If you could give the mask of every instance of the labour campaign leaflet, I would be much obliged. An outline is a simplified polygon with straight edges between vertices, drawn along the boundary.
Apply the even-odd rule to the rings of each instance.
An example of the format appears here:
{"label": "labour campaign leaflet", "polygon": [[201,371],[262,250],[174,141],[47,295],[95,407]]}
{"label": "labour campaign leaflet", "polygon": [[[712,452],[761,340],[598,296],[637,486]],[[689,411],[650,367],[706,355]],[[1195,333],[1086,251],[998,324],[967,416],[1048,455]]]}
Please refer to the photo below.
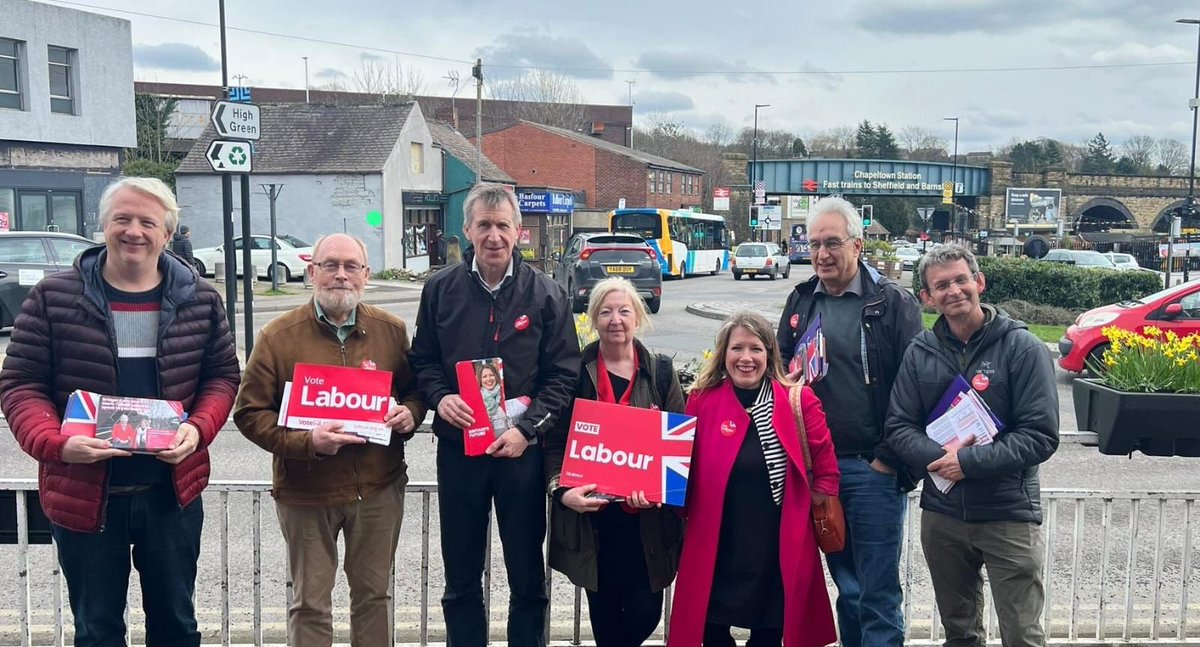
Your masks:
{"label": "labour campaign leaflet", "polygon": [[826,355],[825,338],[823,333],[821,316],[818,312],[814,319],[797,342],[788,369],[789,373],[803,368],[803,379],[805,384],[813,384],[819,381],[827,374],[828,366]]}
{"label": "labour campaign leaflet", "polygon": [[482,456],[494,440],[514,424],[509,415],[504,393],[502,358],[494,357],[485,359],[460,361],[455,365],[460,397],[472,409],[474,420],[463,431],[464,451],[467,456]]}
{"label": "labour campaign leaflet", "polygon": [[596,483],[596,493],[624,498],[635,491],[645,491],[647,501],[677,506],[684,505],[696,424],[695,417],[652,409],[644,409],[577,398],[574,406],[559,483],[565,487],[574,487]]}
{"label": "labour campaign leaflet", "polygon": [[187,417],[181,402],[153,399],[103,395],[85,391],[77,390],[69,397],[60,432],[66,435],[82,435],[109,440],[114,448],[123,449],[136,453],[155,453],[168,449],[176,434],[180,423]]}
{"label": "labour campaign leaflet", "polygon": [[360,435],[373,444],[390,445],[392,430],[384,424],[384,419],[392,401],[391,396],[392,373],[388,371],[299,363],[294,368],[292,381],[286,384],[278,424],[293,429],[310,430],[327,423],[341,423],[343,432]]}

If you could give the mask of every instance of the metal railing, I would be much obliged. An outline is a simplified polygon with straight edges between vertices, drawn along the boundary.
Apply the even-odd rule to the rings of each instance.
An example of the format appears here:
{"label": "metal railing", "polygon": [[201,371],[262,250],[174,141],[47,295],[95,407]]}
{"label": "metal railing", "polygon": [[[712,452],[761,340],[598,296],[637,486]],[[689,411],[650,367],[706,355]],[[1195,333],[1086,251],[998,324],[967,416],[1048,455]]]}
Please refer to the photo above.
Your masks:
{"label": "metal railing", "polygon": [[[1193,583],[1193,517],[1200,492],[1112,492],[1043,490],[1046,600],[1042,621],[1051,645],[1135,644],[1144,645],[1200,645],[1200,621],[1189,621],[1190,612],[1200,611],[1190,600]],[[205,540],[197,584],[197,613],[206,642],[224,644],[282,645],[291,590],[281,538],[275,532],[264,545],[262,512],[269,482],[215,482],[205,491],[206,533],[219,533],[219,559],[214,559],[210,540]],[[28,512],[24,496],[17,495],[18,541],[10,558],[0,551],[0,571],[17,599],[15,613],[0,606],[0,644],[68,645],[70,622],[54,547],[28,544]],[[441,569],[431,567],[430,543],[437,530],[430,521],[436,483],[409,483],[406,501],[420,500],[418,514],[409,513],[397,556],[397,577],[392,577],[398,643],[424,645],[445,641],[440,606],[431,602],[431,592],[440,589]],[[909,645],[940,645],[941,630],[923,553],[919,552],[919,510],[914,492],[907,515],[901,570]],[[577,645],[587,639],[581,593],[558,574],[546,574],[551,603],[546,632],[553,643]],[[493,530],[485,562],[484,593],[494,641],[503,641],[503,609],[492,609]],[[998,625],[989,589],[985,586],[988,644],[999,644]],[[36,492],[33,480],[0,480],[0,490]],[[663,622],[651,645],[663,642],[670,613],[669,590]],[[131,632],[138,639],[140,611],[130,598]],[[344,621],[334,623],[337,636],[348,635]],[[408,531],[413,521],[419,522],[419,536]],[[265,604],[282,593],[282,605]],[[279,580],[272,586],[263,579]]]}

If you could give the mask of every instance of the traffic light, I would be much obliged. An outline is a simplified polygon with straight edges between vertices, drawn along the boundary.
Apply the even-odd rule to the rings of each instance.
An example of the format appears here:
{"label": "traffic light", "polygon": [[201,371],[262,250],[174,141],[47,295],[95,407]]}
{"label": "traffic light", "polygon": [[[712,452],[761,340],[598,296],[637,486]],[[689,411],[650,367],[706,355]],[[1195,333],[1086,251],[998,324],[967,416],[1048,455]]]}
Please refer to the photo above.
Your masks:
{"label": "traffic light", "polygon": [[759,227],[759,210],[758,206],[751,205],[750,211],[749,224],[750,228],[755,229]]}
{"label": "traffic light", "polygon": [[862,223],[864,228],[870,227],[873,221],[873,205],[865,204],[861,206]]}

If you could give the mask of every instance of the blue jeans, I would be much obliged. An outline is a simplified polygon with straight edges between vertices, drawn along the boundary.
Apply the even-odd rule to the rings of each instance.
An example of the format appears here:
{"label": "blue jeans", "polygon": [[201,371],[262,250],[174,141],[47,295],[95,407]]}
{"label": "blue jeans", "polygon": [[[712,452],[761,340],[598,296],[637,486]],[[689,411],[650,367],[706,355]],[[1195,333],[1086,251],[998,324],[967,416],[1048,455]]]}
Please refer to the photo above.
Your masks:
{"label": "blue jeans", "polygon": [[131,562],[138,570],[146,619],[146,643],[148,647],[176,647],[199,646],[200,638],[195,618],[193,598],[203,519],[202,503],[199,499],[181,509],[170,484],[163,484],[143,493],[108,497],[105,525],[99,533],[79,533],[53,525],[52,530],[63,574],[66,579],[75,626],[75,645],[79,647],[124,647],[126,628],[124,619]]}
{"label": "blue jeans", "polygon": [[875,471],[864,458],[857,457],[838,457],[838,464],[841,471],[840,496],[846,517],[847,537],[845,551],[826,555],[827,565],[839,592],[836,605],[841,646],[846,647],[898,647],[904,645],[904,624],[899,569],[906,498],[898,489],[895,476]]}

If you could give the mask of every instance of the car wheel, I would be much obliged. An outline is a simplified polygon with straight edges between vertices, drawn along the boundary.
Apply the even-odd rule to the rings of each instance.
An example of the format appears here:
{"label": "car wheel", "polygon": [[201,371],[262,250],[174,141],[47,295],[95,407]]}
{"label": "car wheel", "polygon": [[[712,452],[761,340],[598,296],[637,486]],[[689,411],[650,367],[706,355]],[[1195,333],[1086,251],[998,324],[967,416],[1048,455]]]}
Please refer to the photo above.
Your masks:
{"label": "car wheel", "polygon": [[741,280],[742,278],[742,273],[737,271],[732,272],[734,280]]}
{"label": "car wheel", "polygon": [[772,272],[768,275],[771,281],[775,281],[778,277],[779,271],[778,269],[774,269],[776,270]]}
{"label": "car wheel", "polygon": [[1098,345],[1091,350],[1087,355],[1084,362],[1085,370],[1089,377],[1097,378],[1102,377],[1104,372],[1103,355],[1109,348],[1110,344],[1106,342]]}
{"label": "car wheel", "polygon": [[275,272],[278,272],[279,276],[279,283],[284,284],[288,283],[290,281],[291,277],[289,268],[284,263],[277,263],[272,269],[268,271],[268,279],[273,280]]}
{"label": "car wheel", "polygon": [[788,279],[790,278],[790,263],[785,266],[785,267],[783,278]]}
{"label": "car wheel", "polygon": [[573,283],[568,283],[567,291],[571,302],[572,312],[576,314],[583,313],[586,309],[586,301],[580,300],[575,294]]}
{"label": "car wheel", "polygon": [[204,263],[199,259],[193,259],[192,263],[194,267],[200,276],[206,276],[206,268]]}
{"label": "car wheel", "polygon": [[686,263],[682,263],[680,267],[680,280],[687,278],[687,267]]}
{"label": "car wheel", "polygon": [[661,297],[656,297],[651,299],[647,302],[647,306],[650,313],[655,314],[659,312],[661,305]]}

